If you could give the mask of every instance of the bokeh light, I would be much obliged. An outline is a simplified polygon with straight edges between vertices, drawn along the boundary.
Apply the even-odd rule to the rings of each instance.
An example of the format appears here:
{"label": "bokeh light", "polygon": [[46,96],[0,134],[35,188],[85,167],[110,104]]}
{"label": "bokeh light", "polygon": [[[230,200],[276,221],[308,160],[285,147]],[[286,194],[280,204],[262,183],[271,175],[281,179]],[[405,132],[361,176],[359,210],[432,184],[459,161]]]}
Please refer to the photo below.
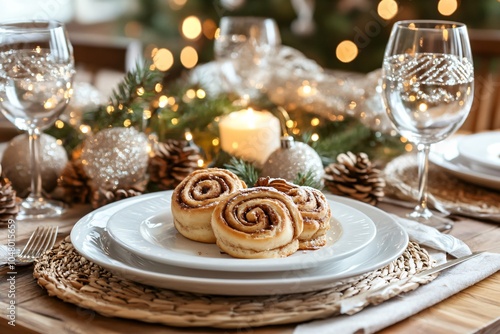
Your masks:
{"label": "bokeh light", "polygon": [[206,19],[203,23],[202,28],[203,26],[203,33],[206,38],[211,40],[215,38],[215,34],[217,30],[217,26],[215,22],[211,19]]}
{"label": "bokeh light", "polygon": [[161,71],[166,71],[171,68],[174,62],[173,54],[167,49],[163,48],[162,48],[153,53],[153,62],[156,68]]}
{"label": "bokeh light", "polygon": [[397,14],[398,10],[398,5],[396,1],[392,0],[381,0],[377,7],[377,12],[380,17],[386,20],[390,20],[391,19]]}
{"label": "bokeh light", "polygon": [[182,64],[185,68],[190,69],[194,67],[198,62],[198,54],[196,50],[192,47],[191,46],[187,46],[182,49],[182,50],[180,54],[180,60]]}
{"label": "bokeh light", "polygon": [[358,49],[355,43],[351,41],[347,40],[345,40],[340,43],[339,44],[336,49],[336,55],[337,57],[341,62],[348,63],[352,61],[357,57],[358,53]]}
{"label": "bokeh light", "polygon": [[448,16],[452,15],[457,9],[458,7],[458,2],[455,0],[440,0],[438,4],[438,10],[441,15]]}
{"label": "bokeh light", "polygon": [[200,35],[202,31],[202,26],[200,20],[195,16],[188,16],[188,17],[184,19],[181,30],[184,37],[185,37],[192,40],[197,39]]}

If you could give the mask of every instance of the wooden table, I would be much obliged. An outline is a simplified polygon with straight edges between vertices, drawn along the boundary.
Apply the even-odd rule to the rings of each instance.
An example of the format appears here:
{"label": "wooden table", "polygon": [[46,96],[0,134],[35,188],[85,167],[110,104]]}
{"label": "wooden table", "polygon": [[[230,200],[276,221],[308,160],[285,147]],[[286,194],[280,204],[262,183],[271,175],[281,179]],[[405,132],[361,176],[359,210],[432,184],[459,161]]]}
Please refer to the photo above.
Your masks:
{"label": "wooden table", "polygon": [[[132,333],[231,333],[231,331],[206,328],[200,329],[182,329],[121,319],[103,317],[90,310],[83,309],[47,295],[46,291],[38,286],[32,276],[33,267],[17,267],[16,284],[16,327],[8,326],[6,318],[8,284],[4,269],[0,286],[0,333]],[[383,330],[382,333],[469,333],[473,332],[500,333],[500,272],[488,278],[434,306],[423,311],[412,317]],[[463,218],[455,224],[451,234],[466,242],[474,250],[500,253],[500,224],[481,222]],[[49,221],[58,225],[60,229],[59,240],[69,234],[74,223],[91,208],[85,206],[78,206],[71,209],[70,214],[62,219]],[[37,226],[38,222],[19,222],[17,232],[17,245],[23,245],[30,234]],[[255,328],[252,333],[263,334],[292,333],[295,325]],[[380,207],[386,211],[398,213],[405,209],[384,204]],[[0,242],[5,245],[7,240],[6,229],[2,227]]]}

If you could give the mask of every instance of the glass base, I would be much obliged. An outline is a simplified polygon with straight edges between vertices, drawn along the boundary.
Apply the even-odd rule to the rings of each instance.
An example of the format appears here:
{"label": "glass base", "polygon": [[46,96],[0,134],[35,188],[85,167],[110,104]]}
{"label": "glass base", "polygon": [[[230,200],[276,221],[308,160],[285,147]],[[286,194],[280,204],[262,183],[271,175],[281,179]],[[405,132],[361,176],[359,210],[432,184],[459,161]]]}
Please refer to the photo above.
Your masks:
{"label": "glass base", "polygon": [[68,207],[64,203],[59,201],[42,198],[33,198],[29,197],[22,201],[20,207],[20,211],[15,219],[19,220],[38,219],[56,217],[61,216],[65,211]]}
{"label": "glass base", "polygon": [[442,217],[436,215],[426,208],[421,210],[419,206],[415,209],[416,210],[406,215],[407,217],[418,222],[435,228],[441,232],[449,232],[453,227],[454,223],[452,220]]}

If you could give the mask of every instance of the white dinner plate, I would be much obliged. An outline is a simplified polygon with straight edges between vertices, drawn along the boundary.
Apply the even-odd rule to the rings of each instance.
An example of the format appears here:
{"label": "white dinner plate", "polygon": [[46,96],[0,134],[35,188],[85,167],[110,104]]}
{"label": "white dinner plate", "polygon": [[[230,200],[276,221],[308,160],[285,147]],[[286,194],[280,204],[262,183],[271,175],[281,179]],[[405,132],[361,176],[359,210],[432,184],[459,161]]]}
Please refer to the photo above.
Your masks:
{"label": "white dinner plate", "polygon": [[491,131],[489,132],[485,132],[463,136],[457,141],[457,147],[460,155],[465,158],[478,165],[493,169],[497,172],[500,178],[500,131]]}
{"label": "white dinner plate", "polygon": [[[339,280],[358,275],[383,267],[401,255],[408,245],[408,235],[393,217],[374,207],[354,200],[328,195],[329,199],[352,207],[364,213],[374,221],[377,231],[375,238],[369,245],[351,257],[309,269],[272,272],[255,272],[250,275],[245,272],[230,272],[202,270],[168,265],[145,259],[129,252],[112,240],[105,229],[111,216],[129,206],[130,198],[106,206],[91,212],[76,223],[71,233],[71,240],[76,250],[87,259],[109,270],[119,276],[148,285],[182,291],[197,293],[227,295],[266,295],[304,292],[327,288],[338,284]],[[157,193],[157,196],[165,196],[165,193]]]}
{"label": "white dinner plate", "polygon": [[129,201],[129,205],[112,216],[108,219],[107,230],[111,237],[124,248],[137,255],[154,261],[182,267],[210,270],[229,271],[277,271],[310,268],[328,262],[342,259],[352,255],[368,245],[376,235],[376,227],[372,220],[362,212],[352,207],[330,200],[328,201],[332,212],[331,228],[327,233],[327,244],[317,250],[299,251],[285,258],[261,259],[239,259],[222,252],[217,245],[198,242],[187,239],[176,230],[170,208],[172,191],[168,191],[161,194],[150,194],[137,197]]}
{"label": "white dinner plate", "polygon": [[500,190],[500,176],[496,171],[492,171],[488,168],[478,168],[474,166],[467,160],[460,156],[457,146],[458,140],[463,136],[453,136],[441,142],[432,145],[429,157],[430,161],[446,170],[458,178],[471,183],[497,190]]}

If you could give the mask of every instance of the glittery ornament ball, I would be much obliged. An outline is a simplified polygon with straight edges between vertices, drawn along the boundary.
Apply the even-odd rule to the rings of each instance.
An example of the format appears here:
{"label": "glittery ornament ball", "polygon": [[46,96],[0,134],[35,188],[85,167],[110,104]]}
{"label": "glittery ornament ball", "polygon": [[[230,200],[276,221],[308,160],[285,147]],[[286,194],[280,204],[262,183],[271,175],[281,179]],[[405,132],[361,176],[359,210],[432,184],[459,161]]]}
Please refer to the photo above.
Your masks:
{"label": "glittery ornament ball", "polygon": [[299,173],[306,173],[310,171],[315,173],[314,180],[319,183],[321,182],[324,171],[321,159],[315,150],[307,144],[300,142],[295,142],[289,147],[281,147],[276,150],[269,156],[262,169],[261,176],[267,176],[275,178],[282,178],[292,182],[296,179]]}
{"label": "glittery ornament ball", "polygon": [[[1,162],[4,174],[12,183],[13,188],[16,190],[19,196],[23,196],[27,194],[31,185],[31,169],[29,147],[29,138],[27,134],[21,134],[12,139],[8,144],[4,152]],[[56,142],[56,138],[43,133],[40,137],[40,154],[39,163],[43,190],[50,193],[57,185],[57,180],[68,160],[67,154],[64,148]]]}
{"label": "glittery ornament ball", "polygon": [[85,173],[91,178],[93,183],[97,186],[108,189],[121,188],[126,188],[142,181],[145,177],[149,156],[149,144],[146,135],[132,128],[109,128],[101,131],[86,139],[82,151],[81,156]]}

